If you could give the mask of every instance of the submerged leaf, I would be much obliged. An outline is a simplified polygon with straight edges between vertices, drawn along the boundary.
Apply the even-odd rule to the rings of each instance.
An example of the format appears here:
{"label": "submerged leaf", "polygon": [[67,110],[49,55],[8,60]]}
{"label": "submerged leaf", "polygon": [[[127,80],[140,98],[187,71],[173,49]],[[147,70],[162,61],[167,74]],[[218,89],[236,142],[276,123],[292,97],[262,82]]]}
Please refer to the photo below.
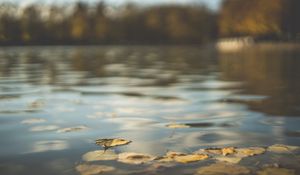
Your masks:
{"label": "submerged leaf", "polygon": [[278,153],[291,153],[291,152],[299,149],[300,147],[296,146],[285,145],[281,144],[276,144],[268,147],[268,151]]}
{"label": "submerged leaf", "polygon": [[167,157],[173,158],[177,156],[187,155],[185,153],[172,151],[168,151],[166,154],[166,158]]}
{"label": "submerged leaf", "polygon": [[118,138],[114,138],[110,139],[100,139],[96,140],[96,144],[101,146],[105,148],[106,149],[112,147],[124,145],[126,145],[132,142],[132,141],[127,140]]}
{"label": "submerged leaf", "polygon": [[232,154],[236,152],[234,147],[225,147],[227,148],[222,148],[222,155],[226,156],[227,155]]}
{"label": "submerged leaf", "polygon": [[219,156],[214,158],[217,159],[219,161],[231,163],[235,164],[239,163],[242,159],[241,157],[231,157],[225,156],[227,157]]}
{"label": "submerged leaf", "polygon": [[208,155],[204,154],[190,154],[188,155],[180,152],[169,151],[166,155],[157,159],[160,162],[168,162],[175,161],[181,163],[188,163],[203,160],[208,158]]}
{"label": "submerged leaf", "polygon": [[174,159],[176,162],[183,163],[188,163],[198,161],[203,160],[208,158],[208,155],[204,154],[192,154],[188,155],[183,155],[175,156]]}
{"label": "submerged leaf", "polygon": [[76,166],[76,170],[82,175],[92,175],[99,174],[107,172],[114,171],[115,169],[114,167],[103,165],[94,165],[83,164]]}
{"label": "submerged leaf", "polygon": [[218,163],[213,164],[205,167],[202,167],[197,170],[197,174],[202,175],[235,175],[246,174],[250,173],[250,170],[247,168],[243,166],[232,164],[218,162]]}
{"label": "submerged leaf", "polygon": [[158,161],[163,163],[170,162],[174,161],[174,158],[177,156],[182,156],[187,154],[179,152],[172,151],[168,151],[165,156],[157,158],[156,160],[158,160]]}
{"label": "submerged leaf", "polygon": [[74,127],[64,128],[57,130],[58,133],[62,133],[71,132],[83,130],[88,129],[86,126],[78,126]]}
{"label": "submerged leaf", "polygon": [[97,151],[92,151],[84,154],[82,157],[83,160],[86,161],[91,161],[108,160],[116,160],[118,157],[116,153],[115,155],[115,152],[111,150],[104,151],[102,150],[95,150]]}
{"label": "submerged leaf", "polygon": [[249,147],[247,148],[240,148],[236,149],[237,153],[236,156],[239,157],[247,157],[261,154],[265,153],[266,149],[261,147]]}
{"label": "submerged leaf", "polygon": [[137,153],[130,152],[127,152],[119,154],[118,159],[118,161],[129,164],[141,164],[149,162],[155,159],[155,157],[151,155],[147,154]]}
{"label": "submerged leaf", "polygon": [[264,168],[263,170],[257,172],[258,175],[295,175],[295,170],[288,169],[275,167],[266,167],[268,168]]}
{"label": "submerged leaf", "polygon": [[168,128],[175,128],[173,129],[180,128],[190,128],[190,126],[185,124],[180,124],[172,123],[174,124],[169,124],[165,126]]}
{"label": "submerged leaf", "polygon": [[224,148],[213,148],[201,149],[197,152],[201,153],[203,152],[211,154],[215,154],[227,156],[226,155],[234,154],[236,151],[234,147],[226,147]]}

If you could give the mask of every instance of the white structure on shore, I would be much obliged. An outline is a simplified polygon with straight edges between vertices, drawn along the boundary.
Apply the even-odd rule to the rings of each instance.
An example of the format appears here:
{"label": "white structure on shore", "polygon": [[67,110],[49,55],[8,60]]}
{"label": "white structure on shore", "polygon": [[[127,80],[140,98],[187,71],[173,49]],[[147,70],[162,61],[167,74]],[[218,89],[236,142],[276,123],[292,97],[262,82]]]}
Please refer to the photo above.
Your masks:
{"label": "white structure on shore", "polygon": [[253,37],[238,37],[234,38],[227,38],[221,39],[218,41],[216,45],[218,50],[223,51],[236,51],[244,48],[247,47],[254,45],[255,41],[254,41]]}

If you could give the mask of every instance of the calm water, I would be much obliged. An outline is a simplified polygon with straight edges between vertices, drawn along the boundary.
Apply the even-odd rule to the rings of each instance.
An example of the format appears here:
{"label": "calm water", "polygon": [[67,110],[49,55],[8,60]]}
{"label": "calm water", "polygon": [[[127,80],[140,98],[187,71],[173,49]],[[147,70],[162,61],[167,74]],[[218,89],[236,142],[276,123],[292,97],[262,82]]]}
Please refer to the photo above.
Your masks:
{"label": "calm water", "polygon": [[[222,54],[210,49],[200,49],[195,47],[9,47],[0,49],[0,173],[5,175],[16,174],[76,174],[75,166],[82,162],[81,156],[86,152],[102,149],[93,142],[99,138],[124,138],[133,141],[128,145],[116,148],[116,152],[130,151],[158,155],[162,155],[169,150],[191,152],[201,148],[227,146],[267,146],[278,143],[300,146],[300,50],[250,50],[235,54]],[[121,169],[127,174],[144,166],[130,166],[114,161],[101,162]],[[171,123],[188,124],[191,128],[172,129],[165,127]],[[59,132],[61,128],[83,126],[87,129],[71,132]],[[165,170],[171,173],[180,172],[184,167],[176,167]],[[189,174],[193,171],[188,171],[180,174]]]}

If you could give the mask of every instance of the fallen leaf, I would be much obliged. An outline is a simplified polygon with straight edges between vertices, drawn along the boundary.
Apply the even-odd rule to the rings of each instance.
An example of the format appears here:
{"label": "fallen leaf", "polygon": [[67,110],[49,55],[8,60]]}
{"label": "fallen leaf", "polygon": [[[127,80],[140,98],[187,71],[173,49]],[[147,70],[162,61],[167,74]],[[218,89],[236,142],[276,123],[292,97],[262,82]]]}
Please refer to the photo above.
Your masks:
{"label": "fallen leaf", "polygon": [[274,144],[276,145],[269,146],[267,150],[271,152],[280,153],[290,153],[294,151],[299,149],[300,147],[296,146],[285,145],[281,144]]}
{"label": "fallen leaf", "polygon": [[266,149],[261,147],[249,147],[247,148],[240,148],[236,149],[237,153],[236,156],[239,157],[247,157],[261,154],[265,153]]}
{"label": "fallen leaf", "polygon": [[295,175],[295,170],[288,169],[275,167],[266,167],[268,168],[264,168],[264,169],[257,172],[258,175]]}
{"label": "fallen leaf", "polygon": [[231,163],[235,164],[239,163],[242,159],[241,157],[231,157],[225,156],[227,157],[221,156],[216,157],[214,158],[219,161]]}
{"label": "fallen leaf", "polygon": [[95,150],[97,151],[92,151],[84,154],[82,157],[83,160],[86,161],[91,161],[108,160],[115,160],[119,157],[118,156],[114,151],[110,150],[105,151],[101,150]]}
{"label": "fallen leaf", "polygon": [[62,133],[71,132],[83,130],[88,129],[86,126],[75,126],[77,127],[72,127],[64,128],[57,130],[58,133]]}
{"label": "fallen leaf", "polygon": [[202,167],[197,170],[197,174],[202,175],[235,175],[246,174],[250,173],[250,170],[247,168],[243,166],[232,164],[225,163],[221,162],[219,162],[208,166]]}
{"label": "fallen leaf", "polygon": [[198,161],[203,160],[208,158],[208,155],[204,154],[192,154],[188,155],[179,155],[174,157],[174,159],[176,162],[183,163],[188,163]]}
{"label": "fallen leaf", "polygon": [[137,153],[130,152],[127,152],[119,154],[118,159],[118,161],[129,164],[141,164],[149,162],[155,159],[155,157],[151,155],[147,154]]}
{"label": "fallen leaf", "polygon": [[217,154],[226,156],[227,155],[234,154],[236,151],[234,147],[226,147],[224,148],[213,148],[201,149],[197,152],[201,153],[200,152],[202,153],[203,152],[211,154]]}
{"label": "fallen leaf", "polygon": [[158,161],[163,163],[175,161],[181,163],[188,163],[203,160],[208,158],[208,155],[204,154],[185,154],[180,152],[168,151],[165,156],[157,158]]}
{"label": "fallen leaf", "polygon": [[173,158],[177,156],[187,155],[185,153],[172,151],[168,151],[166,154],[166,158],[167,157]]}
{"label": "fallen leaf", "polygon": [[107,172],[114,171],[115,169],[114,167],[103,165],[94,165],[83,164],[76,166],[76,170],[82,175],[90,175],[99,174]]}
{"label": "fallen leaf", "polygon": [[124,145],[126,145],[132,142],[132,141],[127,140],[118,138],[113,138],[111,139],[100,139],[96,140],[96,144],[101,146],[105,149],[112,147]]}
{"label": "fallen leaf", "polygon": [[168,128],[175,128],[173,129],[180,128],[190,128],[190,126],[185,124],[180,124],[172,123],[174,124],[169,124],[165,126]]}
{"label": "fallen leaf", "polygon": [[222,148],[222,155],[226,156],[227,155],[232,154],[236,152],[234,147],[225,147],[227,148]]}
{"label": "fallen leaf", "polygon": [[46,120],[41,118],[33,118],[29,119],[26,119],[21,121],[21,124],[33,124],[46,122]]}
{"label": "fallen leaf", "polygon": [[159,160],[157,161],[162,163],[171,162],[175,160],[173,159],[177,156],[182,156],[187,154],[179,152],[172,151],[168,151],[165,156],[159,157],[154,160]]}

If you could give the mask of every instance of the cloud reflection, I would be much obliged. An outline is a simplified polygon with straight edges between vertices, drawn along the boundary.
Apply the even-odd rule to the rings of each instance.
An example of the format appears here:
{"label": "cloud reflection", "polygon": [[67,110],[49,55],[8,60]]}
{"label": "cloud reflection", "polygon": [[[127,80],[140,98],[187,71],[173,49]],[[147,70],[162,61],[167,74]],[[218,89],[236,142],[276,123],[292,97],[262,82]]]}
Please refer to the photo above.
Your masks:
{"label": "cloud reflection", "polygon": [[66,149],[70,147],[68,143],[69,142],[67,142],[63,140],[48,140],[46,141],[38,141],[34,143],[31,151],[32,153],[36,152],[40,152],[53,151],[62,150]]}
{"label": "cloud reflection", "polygon": [[34,132],[49,131],[55,130],[59,128],[57,125],[45,125],[43,126],[37,126],[30,128],[30,131]]}

